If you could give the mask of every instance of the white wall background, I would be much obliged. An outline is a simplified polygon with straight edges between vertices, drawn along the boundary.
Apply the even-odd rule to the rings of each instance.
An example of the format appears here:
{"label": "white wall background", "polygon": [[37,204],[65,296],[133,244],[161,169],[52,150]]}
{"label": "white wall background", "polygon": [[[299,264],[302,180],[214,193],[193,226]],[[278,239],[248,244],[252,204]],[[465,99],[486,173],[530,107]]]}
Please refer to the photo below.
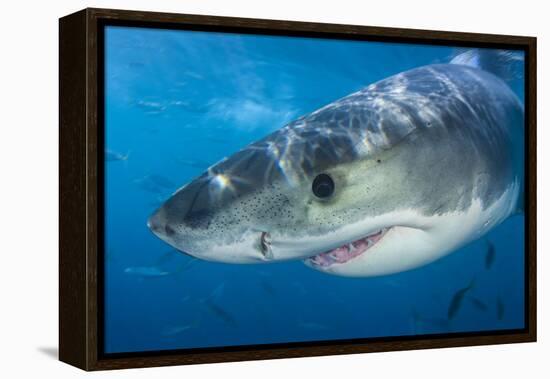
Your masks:
{"label": "white wall background", "polygon": [[269,378],[306,376],[320,378],[339,376],[366,378],[420,377],[431,378],[496,377],[500,378],[547,377],[550,372],[550,328],[548,291],[550,270],[547,253],[550,249],[549,232],[550,221],[544,211],[550,211],[549,149],[545,149],[550,138],[549,123],[550,29],[545,1],[524,0],[489,2],[465,0],[458,1],[426,0],[404,1],[379,0],[367,1],[340,0],[332,2],[288,0],[251,1],[239,0],[189,0],[185,1],[149,0],[73,1],[65,0],[34,2],[20,0],[2,3],[0,77],[0,192],[0,375],[4,378],[33,377],[80,377],[83,372],[54,360],[57,349],[57,299],[58,171],[57,167],[58,77],[58,18],[87,6],[324,22],[538,36],[538,57],[539,233],[538,265],[539,279],[539,343],[524,344],[283,360],[120,371],[91,375],[111,378],[146,377],[228,378],[239,377]]}

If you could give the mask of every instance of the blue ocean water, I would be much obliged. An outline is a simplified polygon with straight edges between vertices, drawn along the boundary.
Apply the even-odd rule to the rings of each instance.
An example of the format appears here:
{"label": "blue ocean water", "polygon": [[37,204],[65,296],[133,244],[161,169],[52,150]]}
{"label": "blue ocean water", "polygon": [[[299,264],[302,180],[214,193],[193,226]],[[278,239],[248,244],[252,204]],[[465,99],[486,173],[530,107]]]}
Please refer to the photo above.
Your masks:
{"label": "blue ocean water", "polygon": [[[147,217],[178,188],[199,175],[209,166],[294,119],[385,77],[422,65],[448,62],[457,51],[448,47],[181,31],[109,26],[105,33],[105,142],[108,153],[105,165],[105,352],[109,353],[224,346],[515,329],[524,327],[524,216],[511,217],[485,237],[434,263],[408,272],[373,278],[346,278],[328,275],[309,269],[299,261],[258,265],[235,265],[197,261],[177,252],[152,234],[146,226]],[[453,297],[473,282],[454,317],[447,317]],[[523,77],[510,84],[522,100]],[[494,257],[488,256],[489,246],[494,246]]]}

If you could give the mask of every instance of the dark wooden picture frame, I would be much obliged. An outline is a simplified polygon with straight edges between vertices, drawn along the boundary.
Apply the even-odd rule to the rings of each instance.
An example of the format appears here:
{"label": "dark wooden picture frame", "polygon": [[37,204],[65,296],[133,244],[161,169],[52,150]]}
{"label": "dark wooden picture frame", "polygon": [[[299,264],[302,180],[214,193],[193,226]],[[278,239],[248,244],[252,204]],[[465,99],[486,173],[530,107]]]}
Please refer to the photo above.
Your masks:
{"label": "dark wooden picture frame", "polygon": [[[60,19],[59,25],[60,167],[59,334],[59,360],[86,370],[96,370],[281,358],[478,345],[536,341],[536,38],[511,36],[357,26],[220,17],[100,9],[86,9]],[[102,334],[102,292],[101,233],[102,171],[103,147],[102,143],[103,113],[102,95],[103,65],[102,39],[104,25],[144,25],[148,27],[226,31],[279,35],[314,36],[318,37],[428,44],[522,49],[526,55],[525,97],[526,137],[526,295],[526,326],[525,330],[478,333],[461,333],[457,336],[381,338],[358,342],[352,341],[191,350],[187,352],[164,352],[106,356],[101,352]]]}

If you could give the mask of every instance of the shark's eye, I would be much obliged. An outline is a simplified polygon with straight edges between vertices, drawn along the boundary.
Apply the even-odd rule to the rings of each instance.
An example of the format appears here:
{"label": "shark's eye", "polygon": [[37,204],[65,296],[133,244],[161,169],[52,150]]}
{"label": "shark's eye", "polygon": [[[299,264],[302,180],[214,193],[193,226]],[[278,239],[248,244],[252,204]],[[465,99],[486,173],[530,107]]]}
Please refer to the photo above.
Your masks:
{"label": "shark's eye", "polygon": [[323,173],[318,175],[317,175],[313,181],[312,186],[312,191],[315,196],[319,198],[324,199],[329,197],[333,194],[335,187],[334,180],[327,174]]}

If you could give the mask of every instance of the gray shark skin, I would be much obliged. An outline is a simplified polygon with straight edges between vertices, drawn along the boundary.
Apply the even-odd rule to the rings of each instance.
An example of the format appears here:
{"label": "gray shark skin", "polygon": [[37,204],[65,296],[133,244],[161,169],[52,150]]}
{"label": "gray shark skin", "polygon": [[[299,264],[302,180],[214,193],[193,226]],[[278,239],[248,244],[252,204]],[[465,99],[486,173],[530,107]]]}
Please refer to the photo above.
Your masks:
{"label": "gray shark skin", "polygon": [[[458,64],[441,64],[421,67],[382,80],[298,119],[209,168],[206,172],[174,193],[149,219],[148,226],[157,236],[177,249],[202,259],[232,263],[255,263],[302,258],[311,267],[327,273],[350,276],[381,275],[406,270],[426,264],[481,236],[515,212],[523,184],[523,105],[505,82],[488,72]],[[334,192],[328,198],[320,198],[312,192],[312,183],[319,174],[328,174],[334,183]],[[452,235],[458,224],[460,230]]]}

